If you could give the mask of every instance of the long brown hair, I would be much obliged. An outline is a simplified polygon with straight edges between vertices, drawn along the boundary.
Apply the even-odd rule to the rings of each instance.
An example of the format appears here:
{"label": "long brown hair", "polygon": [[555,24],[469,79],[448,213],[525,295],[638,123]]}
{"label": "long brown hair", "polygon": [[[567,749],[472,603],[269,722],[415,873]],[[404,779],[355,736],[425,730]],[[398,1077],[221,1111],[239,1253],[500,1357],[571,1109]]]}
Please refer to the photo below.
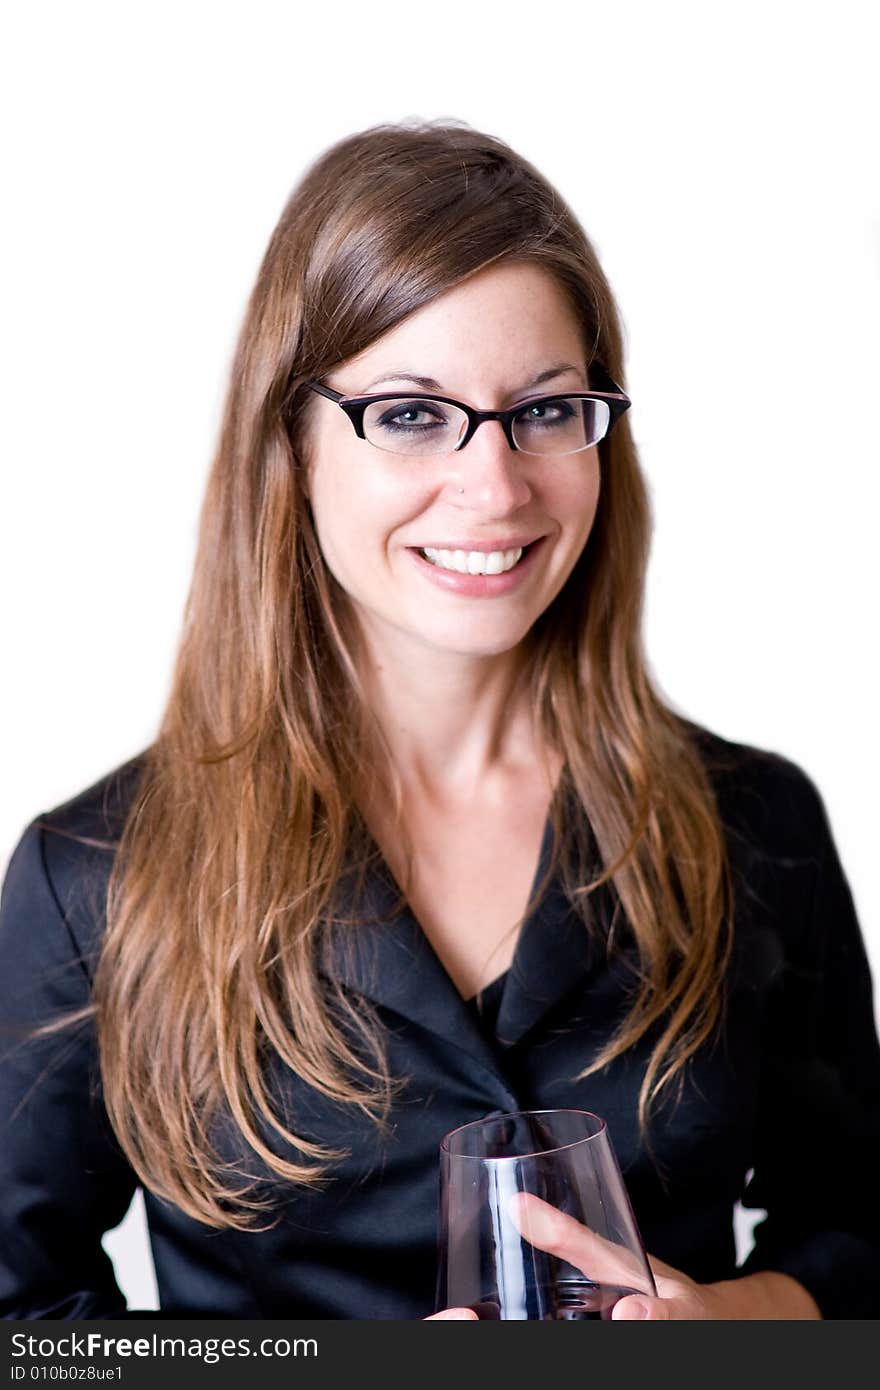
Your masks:
{"label": "long brown hair", "polygon": [[[267,1049],[319,1091],[386,1124],[395,1092],[374,1010],[356,1005],[317,971],[319,933],[338,907],[336,889],[351,862],[374,852],[355,809],[357,770],[369,759],[394,796],[396,785],[363,695],[344,597],[322,560],[304,490],[303,439],[312,397],[302,386],[362,350],[405,317],[482,268],[506,258],[540,265],[557,278],[581,322],[589,358],[624,383],[621,327],[612,292],[578,220],[540,173],[499,139],[450,121],[378,126],[340,141],[310,167],[284,208],[259,271],[235,354],[219,440],[202,510],[198,548],[170,695],[112,863],[105,935],[93,991],[105,1101],[117,1138],[144,1184],[202,1222],[248,1230],[267,1207],[248,1168],[223,1162],[210,1137],[218,1116],[231,1115],[248,1149],[281,1178],[301,1185],[325,1181],[340,1153],[289,1131],[273,1108],[263,1072]],[[722,832],[707,775],[686,724],[662,701],[647,673],[640,630],[650,524],[645,488],[626,417],[600,445],[601,497],[590,540],[564,587],[533,629],[532,690],[544,738],[564,755],[564,782],[587,816],[563,818],[554,798],[555,865],[564,864],[569,895],[591,931],[590,897],[599,882],[609,883],[637,942],[640,973],[619,1032],[584,1066],[583,1077],[603,1067],[654,1028],[657,1035],[639,1100],[643,1126],[651,1103],[715,1029],[722,1005],[719,985],[729,948],[730,891]],[[585,839],[584,818],[602,857],[601,875]],[[292,1148],[295,1161],[279,1157],[266,1133]]]}

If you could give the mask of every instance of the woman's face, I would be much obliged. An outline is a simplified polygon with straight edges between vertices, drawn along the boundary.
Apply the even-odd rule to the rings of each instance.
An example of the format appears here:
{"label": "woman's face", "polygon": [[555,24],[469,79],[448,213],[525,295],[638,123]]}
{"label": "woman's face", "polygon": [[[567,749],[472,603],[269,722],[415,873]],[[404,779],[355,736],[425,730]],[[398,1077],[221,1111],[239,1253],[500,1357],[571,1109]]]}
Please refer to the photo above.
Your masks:
{"label": "woman's face", "polygon": [[[534,456],[509,449],[500,421],[484,421],[463,450],[423,458],[388,453],[357,437],[348,418],[334,402],[316,396],[308,435],[308,487],[317,535],[327,565],[348,596],[374,652],[402,642],[418,657],[445,652],[489,656],[515,649],[562,588],[588,538],[596,511],[600,483],[597,447],[566,456]],[[589,389],[581,331],[567,300],[551,275],[535,265],[510,263],[488,268],[418,310],[360,354],[327,373],[324,383],[348,396],[406,390],[433,391],[483,410],[501,409],[538,394]],[[436,551],[503,552],[529,546],[512,570],[481,576],[450,571],[419,554],[424,546]],[[414,385],[412,376],[434,379],[430,387]],[[509,562],[493,559],[490,569]]]}

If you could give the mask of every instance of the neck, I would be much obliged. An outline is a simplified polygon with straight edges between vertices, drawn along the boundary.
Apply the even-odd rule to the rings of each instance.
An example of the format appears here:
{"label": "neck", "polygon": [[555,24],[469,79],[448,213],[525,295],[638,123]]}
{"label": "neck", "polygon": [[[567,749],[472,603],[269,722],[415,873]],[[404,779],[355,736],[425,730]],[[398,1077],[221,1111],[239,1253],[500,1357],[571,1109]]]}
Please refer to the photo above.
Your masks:
{"label": "neck", "polygon": [[368,700],[384,736],[405,792],[439,803],[471,804],[501,792],[518,772],[547,760],[528,689],[528,654],[524,644],[514,650],[489,656],[445,651],[413,653],[411,642],[383,634],[381,648],[365,633],[363,671]]}

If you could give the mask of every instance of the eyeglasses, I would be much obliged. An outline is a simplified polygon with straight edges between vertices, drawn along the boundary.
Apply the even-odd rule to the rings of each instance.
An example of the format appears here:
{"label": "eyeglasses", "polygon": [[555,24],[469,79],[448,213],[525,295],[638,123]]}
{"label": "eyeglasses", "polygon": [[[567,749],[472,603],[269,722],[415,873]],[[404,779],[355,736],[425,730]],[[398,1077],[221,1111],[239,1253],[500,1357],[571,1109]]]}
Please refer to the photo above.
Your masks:
{"label": "eyeglasses", "polygon": [[339,405],[350,420],[357,436],[383,451],[412,456],[427,456],[458,451],[467,445],[482,422],[500,420],[510,449],[533,455],[569,455],[592,447],[608,434],[619,417],[630,407],[631,401],[604,371],[593,364],[590,371],[612,389],[535,397],[502,411],[479,411],[457,400],[418,393],[404,395],[397,393],[349,397],[315,380],[305,383],[308,388]]}

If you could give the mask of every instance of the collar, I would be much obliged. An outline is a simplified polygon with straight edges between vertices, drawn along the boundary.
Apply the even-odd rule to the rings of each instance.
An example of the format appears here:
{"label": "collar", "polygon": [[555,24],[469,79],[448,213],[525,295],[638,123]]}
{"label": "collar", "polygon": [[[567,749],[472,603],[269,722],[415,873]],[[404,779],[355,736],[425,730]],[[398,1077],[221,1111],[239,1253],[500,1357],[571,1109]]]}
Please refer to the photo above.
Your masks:
{"label": "collar", "polygon": [[[377,867],[369,869],[355,924],[331,923],[326,925],[319,967],[322,973],[464,1051],[496,1071],[499,1056],[438,957],[408,904],[395,916],[399,890],[388,866],[377,852]],[[605,955],[601,932],[588,927],[568,904],[558,868],[537,906],[523,924],[512,963],[506,975],[496,1023],[497,1048],[503,1050],[519,1043],[552,1008],[599,966]],[[552,847],[552,824],[548,813],[532,891],[545,873]],[[591,899],[594,919],[608,907],[608,892],[601,888]]]}

